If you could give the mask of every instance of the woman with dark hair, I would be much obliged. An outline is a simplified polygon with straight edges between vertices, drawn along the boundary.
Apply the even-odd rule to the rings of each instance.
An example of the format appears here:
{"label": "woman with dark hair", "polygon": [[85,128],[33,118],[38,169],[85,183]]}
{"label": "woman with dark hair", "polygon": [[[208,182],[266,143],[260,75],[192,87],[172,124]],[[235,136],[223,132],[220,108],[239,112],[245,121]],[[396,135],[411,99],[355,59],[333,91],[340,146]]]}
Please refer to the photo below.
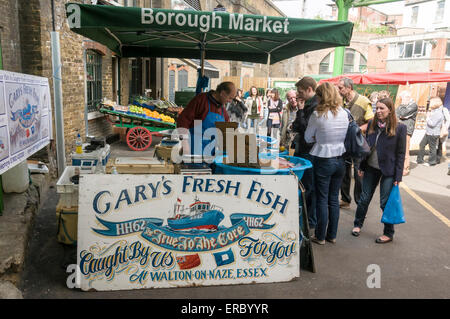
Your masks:
{"label": "woman with dark hair", "polygon": [[318,100],[318,104],[315,110],[310,116],[305,134],[305,142],[314,144],[309,154],[313,156],[313,168],[315,184],[316,202],[316,210],[317,224],[315,230],[315,235],[311,237],[312,241],[321,245],[325,244],[325,240],[332,243],[336,242],[337,231],[340,211],[339,202],[339,194],[341,185],[345,172],[345,163],[342,155],[346,152],[344,143],[349,122],[348,116],[347,112],[343,109],[343,101],[337,89],[331,83],[325,82],[317,87],[316,94]]}
{"label": "woman with dark hair", "polygon": [[[376,113],[374,119],[369,122],[366,139],[371,149],[371,153],[362,161],[358,172],[361,177],[363,177],[361,197],[357,207],[352,234],[354,236],[359,236],[367,213],[368,208],[378,183],[380,186],[380,207],[383,212],[393,186],[399,184],[402,180],[405,159],[407,127],[403,124],[398,122],[393,101],[389,98],[384,98],[377,101],[376,108]],[[376,243],[382,244],[393,241],[394,231],[394,225],[384,223],[384,234],[376,239]]]}
{"label": "woman with dark hair", "polygon": [[263,101],[261,97],[260,97],[258,93],[258,89],[254,86],[253,85],[250,89],[249,94],[250,94],[248,98],[246,99],[245,104],[247,108],[247,110],[248,128],[252,128],[257,126],[257,125],[260,121],[263,115]]}
{"label": "woman with dark hair", "polygon": [[268,101],[268,106],[267,104],[268,109],[267,130],[267,136],[269,136],[270,137],[272,132],[272,128],[280,128],[281,118],[281,114],[283,107],[283,103],[281,99],[280,100],[279,91],[275,88],[271,90],[272,94],[272,96]]}

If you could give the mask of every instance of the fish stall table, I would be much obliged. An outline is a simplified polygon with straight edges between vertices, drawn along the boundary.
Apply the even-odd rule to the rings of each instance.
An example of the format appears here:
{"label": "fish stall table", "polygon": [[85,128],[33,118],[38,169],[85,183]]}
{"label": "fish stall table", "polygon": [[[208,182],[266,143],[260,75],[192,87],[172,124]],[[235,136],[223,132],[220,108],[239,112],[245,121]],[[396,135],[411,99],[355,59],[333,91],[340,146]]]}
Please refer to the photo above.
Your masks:
{"label": "fish stall table", "polygon": [[[278,167],[248,168],[223,164],[224,155],[208,158],[214,170],[206,163],[187,163],[175,164],[163,156],[152,158],[109,158],[104,173],[79,171],[73,166],[58,184],[62,197],[70,196],[72,210],[60,203],[57,214],[59,228],[58,241],[65,244],[77,245],[78,265],[82,271],[80,288],[84,291],[98,291],[219,285],[285,282],[292,280],[300,275],[300,268],[315,272],[301,183],[303,172],[313,166],[306,159],[277,155],[275,149],[269,153],[260,153],[259,157]],[[118,256],[114,265],[107,268],[106,259]],[[194,156],[184,156],[185,161],[199,160]],[[79,183],[75,186],[74,175],[78,175]]]}

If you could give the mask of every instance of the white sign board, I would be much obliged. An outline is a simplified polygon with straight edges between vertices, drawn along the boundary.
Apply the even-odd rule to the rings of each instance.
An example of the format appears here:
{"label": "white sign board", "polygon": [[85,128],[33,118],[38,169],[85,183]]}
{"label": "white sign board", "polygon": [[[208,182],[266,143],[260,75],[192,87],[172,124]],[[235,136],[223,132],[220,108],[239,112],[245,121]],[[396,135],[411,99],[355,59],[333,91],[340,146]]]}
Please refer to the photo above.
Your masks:
{"label": "white sign board", "polygon": [[81,289],[103,291],[112,290],[261,283],[289,281],[299,276],[299,249],[302,238],[299,234],[299,218],[298,185],[295,176],[287,175],[254,176],[232,175],[185,176],[179,175],[88,175],[81,175],[79,189],[79,201],[77,262]]}
{"label": "white sign board", "polygon": [[51,106],[49,85],[47,78],[5,71],[0,71],[0,174],[10,169],[41,149],[49,143],[52,133]]}

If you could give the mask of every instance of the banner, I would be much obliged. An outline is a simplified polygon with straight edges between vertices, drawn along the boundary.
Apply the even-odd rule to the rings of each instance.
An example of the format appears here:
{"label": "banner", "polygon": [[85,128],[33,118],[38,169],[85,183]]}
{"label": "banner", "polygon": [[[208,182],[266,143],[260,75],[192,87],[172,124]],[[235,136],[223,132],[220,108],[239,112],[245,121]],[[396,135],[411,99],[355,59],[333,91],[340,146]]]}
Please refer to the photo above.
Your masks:
{"label": "banner", "polygon": [[299,276],[299,251],[302,240],[299,230],[298,193],[296,177],[291,175],[251,176],[219,175],[196,176],[180,175],[87,175],[80,176],[77,257],[81,289],[87,291],[92,289],[102,291],[112,290],[261,283],[289,281]]}
{"label": "banner", "polygon": [[5,71],[0,71],[0,174],[10,169],[41,149],[48,144],[52,135],[51,105],[49,85],[47,78]]}

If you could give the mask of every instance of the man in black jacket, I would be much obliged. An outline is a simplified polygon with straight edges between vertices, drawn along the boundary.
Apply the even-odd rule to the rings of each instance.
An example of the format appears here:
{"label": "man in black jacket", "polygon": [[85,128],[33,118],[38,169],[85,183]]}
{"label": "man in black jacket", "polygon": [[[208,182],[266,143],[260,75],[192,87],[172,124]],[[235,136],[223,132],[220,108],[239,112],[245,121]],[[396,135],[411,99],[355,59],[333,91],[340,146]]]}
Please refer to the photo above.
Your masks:
{"label": "man in black jacket", "polygon": [[[318,99],[315,93],[317,85],[316,81],[310,77],[304,77],[296,83],[297,92],[298,98],[305,100],[304,107],[297,111],[296,118],[292,125],[292,129],[296,133],[295,142],[295,151],[294,156],[304,158],[312,162],[314,158],[309,153],[313,145],[305,141],[304,136],[310,116],[315,110],[318,104]],[[305,171],[301,181],[305,188],[306,205],[310,230],[316,229],[316,198],[314,190],[314,174],[312,168]]]}

